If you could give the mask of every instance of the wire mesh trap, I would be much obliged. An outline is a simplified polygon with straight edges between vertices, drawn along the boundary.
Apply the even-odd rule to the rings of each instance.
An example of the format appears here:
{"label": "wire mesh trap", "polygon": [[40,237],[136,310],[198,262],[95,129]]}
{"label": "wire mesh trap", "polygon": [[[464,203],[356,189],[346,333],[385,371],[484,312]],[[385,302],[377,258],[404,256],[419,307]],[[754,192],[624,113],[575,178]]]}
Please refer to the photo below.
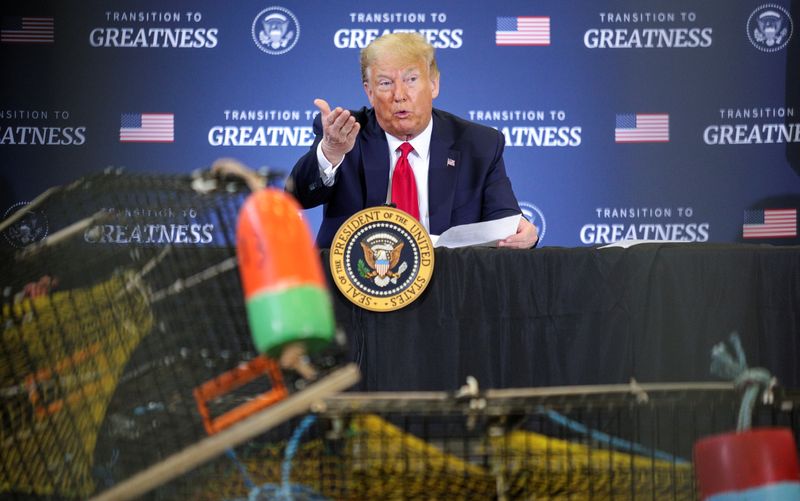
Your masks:
{"label": "wire mesh trap", "polygon": [[[556,404],[535,399],[501,398],[477,398],[461,405],[430,402],[423,406],[412,401],[403,414],[390,413],[383,415],[369,414],[355,419],[355,447],[367,451],[356,460],[354,469],[373,481],[352,485],[357,498],[424,498],[431,494],[431,498],[490,499],[633,499],[638,498],[687,499],[692,491],[692,473],[689,461],[676,454],[691,443],[682,444],[670,427],[679,425],[675,408],[610,401],[590,403],[581,398],[564,398]],[[394,482],[375,481],[391,472]],[[426,437],[424,441],[401,436],[410,432],[415,436]]]}
{"label": "wire mesh trap", "polygon": [[[615,387],[500,390],[465,399],[442,393],[384,394],[343,394],[325,400],[315,412],[259,437],[207,466],[191,473],[193,489],[187,498],[212,500],[283,499],[501,499],[594,500],[618,499],[679,500],[697,499],[691,448],[698,438],[734,428],[740,396],[727,384],[688,383],[680,385],[643,385],[634,393],[628,385]],[[771,405],[758,407],[754,420],[758,426],[777,425],[798,429],[797,396],[784,395]]]}
{"label": "wire mesh trap", "polygon": [[[0,263],[3,295],[0,352],[0,445],[0,492],[60,498],[85,498],[207,435],[192,392],[197,386],[257,357],[249,338],[236,266],[234,237],[237,212],[246,194],[237,183],[219,183],[216,190],[196,190],[199,179],[186,176],[147,176],[110,173],[80,179],[71,185],[51,190],[25,208],[25,215],[3,222],[3,233],[7,240]],[[220,407],[228,400],[251,397],[264,388],[243,388],[237,396],[219,396],[213,405]],[[38,241],[21,241],[19,234],[31,234],[46,225],[47,237]]]}

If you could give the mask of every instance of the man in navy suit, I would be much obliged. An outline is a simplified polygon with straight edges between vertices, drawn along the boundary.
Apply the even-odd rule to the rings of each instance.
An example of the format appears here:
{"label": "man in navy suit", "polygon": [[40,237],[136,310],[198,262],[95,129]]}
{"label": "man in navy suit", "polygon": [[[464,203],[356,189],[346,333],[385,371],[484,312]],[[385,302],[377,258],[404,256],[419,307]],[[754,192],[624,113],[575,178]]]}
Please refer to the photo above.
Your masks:
{"label": "man in navy suit", "polygon": [[[332,110],[325,100],[317,99],[314,104],[321,110],[314,122],[316,139],[311,149],[293,168],[287,187],[305,209],[324,204],[324,218],[317,237],[318,247],[328,247],[341,224],[356,212],[365,208],[393,202],[391,184],[394,165],[402,155],[398,148],[407,141],[413,149],[407,156],[415,181],[420,223],[432,234],[439,234],[453,226],[496,219],[521,213],[506,173],[503,160],[504,137],[494,129],[466,121],[444,111],[433,109],[432,102],[439,94],[439,74],[434,55],[434,48],[417,33],[394,33],[378,38],[361,52],[361,65],[363,85],[372,108],[352,112],[338,107]],[[515,234],[499,242],[501,247],[530,248],[538,241],[538,229],[523,217]]]}

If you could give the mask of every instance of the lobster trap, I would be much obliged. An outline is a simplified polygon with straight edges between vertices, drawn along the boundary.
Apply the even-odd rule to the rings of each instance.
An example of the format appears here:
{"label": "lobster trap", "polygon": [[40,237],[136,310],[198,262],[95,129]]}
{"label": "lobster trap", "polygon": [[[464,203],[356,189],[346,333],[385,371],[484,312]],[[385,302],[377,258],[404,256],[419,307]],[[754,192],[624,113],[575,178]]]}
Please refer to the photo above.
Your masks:
{"label": "lobster trap", "polygon": [[[0,340],[0,494],[28,497],[84,498],[109,487],[207,436],[209,423],[233,411],[239,405],[284,385],[268,377],[238,382],[239,366],[250,364],[256,376],[266,374],[266,366],[253,348],[247,325],[235,253],[236,217],[247,192],[240,183],[201,176],[149,176],[107,172],[49,190],[2,222],[3,243],[0,264],[2,299],[2,333]],[[226,375],[238,380],[229,393],[207,389]],[[239,410],[234,421],[259,410]],[[214,398],[203,400],[203,389]]]}
{"label": "lobster trap", "polygon": [[[692,451],[696,439],[734,428],[740,401],[738,392],[726,383],[685,383],[673,385],[666,384],[495,390],[467,395],[440,393],[344,393],[318,402],[310,413],[248,442],[221,458],[191,473],[193,490],[181,492],[190,499],[243,501],[257,499],[342,500],[405,499],[697,500]],[[800,425],[799,396],[782,393],[772,404],[758,406],[753,421],[758,426],[783,426],[797,430]],[[169,498],[169,486],[155,493]]]}

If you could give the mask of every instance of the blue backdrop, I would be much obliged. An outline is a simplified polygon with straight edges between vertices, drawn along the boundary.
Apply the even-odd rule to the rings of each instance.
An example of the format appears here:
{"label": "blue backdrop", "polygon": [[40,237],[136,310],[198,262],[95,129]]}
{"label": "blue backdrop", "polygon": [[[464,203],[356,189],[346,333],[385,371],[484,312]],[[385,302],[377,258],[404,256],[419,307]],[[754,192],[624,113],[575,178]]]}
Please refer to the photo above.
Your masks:
{"label": "blue backdrop", "polygon": [[[767,235],[753,240],[795,244],[800,176],[797,146],[800,141],[800,104],[797,97],[798,38],[794,2],[609,0],[472,2],[450,1],[363,2],[346,0],[258,2],[249,0],[234,2],[92,1],[4,2],[0,58],[3,74],[0,101],[0,211],[30,200],[45,189],[112,165],[134,171],[185,173],[208,166],[218,157],[236,157],[249,165],[287,172],[311,144],[312,99],[322,96],[332,104],[355,109],[366,104],[358,66],[359,48],[386,30],[421,30],[436,47],[441,73],[441,93],[433,105],[500,130],[506,135],[505,162],[522,209],[543,229],[542,245],[581,246],[630,238],[722,242],[742,241],[744,220],[767,226]],[[765,209],[794,209],[794,235],[779,236],[763,218]],[[145,142],[121,141],[123,114],[144,134]],[[498,32],[517,29],[525,45],[503,45]],[[167,117],[166,130],[150,129],[146,124],[151,112]],[[524,30],[530,17],[539,29],[526,43]],[[321,210],[307,211],[312,228],[318,226]],[[647,117],[657,120],[648,134]]]}

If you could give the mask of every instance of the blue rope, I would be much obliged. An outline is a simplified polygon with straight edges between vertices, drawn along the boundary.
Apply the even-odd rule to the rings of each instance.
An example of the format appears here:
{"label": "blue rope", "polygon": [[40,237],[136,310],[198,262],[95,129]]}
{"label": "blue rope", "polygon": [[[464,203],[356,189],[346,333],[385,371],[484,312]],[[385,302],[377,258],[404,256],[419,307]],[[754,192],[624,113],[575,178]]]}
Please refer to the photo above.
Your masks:
{"label": "blue rope", "polygon": [[256,487],[248,473],[246,467],[239,461],[237,456],[233,448],[228,448],[226,451],[226,455],[232,460],[239,470],[242,475],[244,479],[245,484],[249,491]]}
{"label": "blue rope", "polygon": [[291,489],[290,478],[292,465],[292,461],[297,451],[301,437],[311,425],[315,422],[316,416],[312,414],[308,414],[300,423],[293,433],[286,447],[284,458],[281,466],[282,476],[282,481],[281,496],[285,499],[291,499]]}
{"label": "blue rope", "polygon": [[737,432],[749,430],[752,425],[752,415],[755,403],[762,386],[768,391],[773,381],[771,374],[765,368],[748,368],[744,351],[738,334],[735,332],[730,335],[730,342],[733,347],[736,359],[729,353],[724,342],[719,343],[712,348],[711,373],[720,377],[733,380],[736,387],[744,390],[737,420]]}
{"label": "blue rope", "polygon": [[591,429],[579,422],[573,420],[553,410],[546,410],[540,407],[540,410],[550,419],[560,425],[580,434],[589,436],[597,442],[604,443],[617,449],[635,453],[678,464],[689,464],[687,460],[659,450],[647,448],[643,445],[613,436],[597,430]]}
{"label": "blue rope", "polygon": [[302,499],[315,500],[319,500],[326,499],[308,487],[297,484],[291,484],[290,479],[293,460],[298,448],[300,440],[303,435],[316,420],[316,416],[312,414],[308,414],[295,429],[287,444],[281,466],[281,485],[279,487],[274,484],[267,483],[261,486],[252,486],[248,497],[248,501],[255,501],[263,499],[273,499],[281,501],[292,501],[295,495],[300,495]]}
{"label": "blue rope", "polygon": [[282,475],[281,487],[268,483],[257,487],[249,475],[245,465],[239,461],[235,452],[232,448],[226,449],[226,454],[234,463],[242,475],[246,486],[249,491],[248,500],[252,501],[270,498],[283,501],[290,501],[294,499],[294,495],[300,495],[305,499],[313,500],[326,499],[307,487],[302,485],[290,484],[292,461],[297,451],[301,437],[316,420],[316,415],[310,414],[305,417],[294,431],[287,445],[281,467]]}

